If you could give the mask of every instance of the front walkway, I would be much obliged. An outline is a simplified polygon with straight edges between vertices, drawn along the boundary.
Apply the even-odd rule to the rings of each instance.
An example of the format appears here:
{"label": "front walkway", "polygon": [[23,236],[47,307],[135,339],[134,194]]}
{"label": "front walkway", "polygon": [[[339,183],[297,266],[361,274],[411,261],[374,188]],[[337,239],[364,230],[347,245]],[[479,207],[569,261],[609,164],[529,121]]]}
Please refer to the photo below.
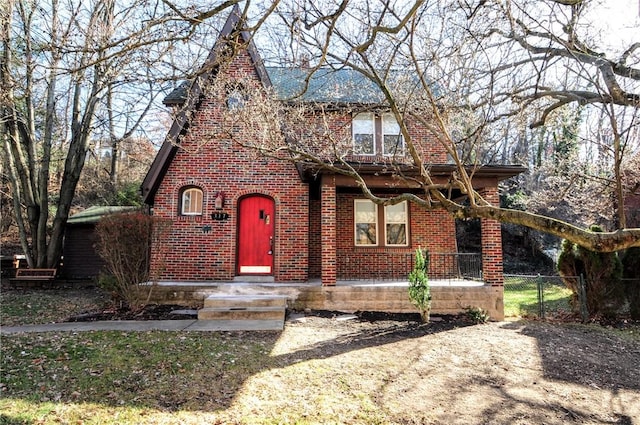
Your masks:
{"label": "front walkway", "polygon": [[112,321],[78,322],[69,322],[0,327],[0,334],[12,334],[30,332],[73,332],[96,331],[120,331],[124,332],[131,331],[135,332],[154,331],[276,331],[282,331],[282,321],[274,320],[182,320],[121,321]]}

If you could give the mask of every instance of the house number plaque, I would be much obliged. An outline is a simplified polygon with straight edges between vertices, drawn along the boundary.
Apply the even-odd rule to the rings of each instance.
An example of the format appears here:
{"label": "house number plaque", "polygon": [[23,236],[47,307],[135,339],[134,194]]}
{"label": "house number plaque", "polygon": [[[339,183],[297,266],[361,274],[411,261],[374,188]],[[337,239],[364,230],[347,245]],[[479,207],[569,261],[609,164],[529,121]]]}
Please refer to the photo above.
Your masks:
{"label": "house number plaque", "polygon": [[220,212],[215,212],[211,214],[211,218],[214,220],[218,220],[220,221],[229,219],[230,215],[228,213]]}

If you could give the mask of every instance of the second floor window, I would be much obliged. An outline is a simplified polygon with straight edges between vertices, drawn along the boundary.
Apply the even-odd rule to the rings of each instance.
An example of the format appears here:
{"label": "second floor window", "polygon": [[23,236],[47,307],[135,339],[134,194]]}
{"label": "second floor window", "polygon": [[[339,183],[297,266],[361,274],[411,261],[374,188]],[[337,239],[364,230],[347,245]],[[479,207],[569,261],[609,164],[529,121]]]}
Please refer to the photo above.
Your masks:
{"label": "second floor window", "polygon": [[393,114],[382,114],[382,137],[383,135],[382,147],[383,155],[404,155],[404,146],[402,134],[401,134],[399,125]]}
{"label": "second floor window", "polygon": [[181,200],[181,215],[202,215],[203,199],[203,193],[201,189],[193,187],[185,189],[182,193]]}
{"label": "second floor window", "polygon": [[353,116],[352,123],[353,145],[354,154],[359,155],[375,155],[379,153],[386,156],[400,156],[404,155],[404,140],[400,131],[400,127],[393,114],[387,113],[381,115],[377,115],[373,113],[360,113]]}
{"label": "second floor window", "polygon": [[244,88],[241,84],[237,84],[233,85],[227,85],[226,92],[227,90],[227,100],[226,98],[227,107],[230,111],[243,109],[248,98]]}
{"label": "second floor window", "polygon": [[352,122],[354,149],[354,153],[365,155],[375,155],[376,152],[375,147],[375,122],[373,113],[361,113],[354,116]]}

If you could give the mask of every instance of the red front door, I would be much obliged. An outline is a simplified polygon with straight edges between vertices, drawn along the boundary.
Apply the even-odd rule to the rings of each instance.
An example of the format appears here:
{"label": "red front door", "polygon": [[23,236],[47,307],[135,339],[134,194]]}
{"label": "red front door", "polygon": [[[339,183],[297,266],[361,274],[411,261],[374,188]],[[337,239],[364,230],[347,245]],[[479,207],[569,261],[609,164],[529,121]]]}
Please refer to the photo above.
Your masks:
{"label": "red front door", "polygon": [[273,274],[274,243],[274,219],[275,205],[273,199],[259,195],[255,195],[242,198],[239,203],[238,210],[238,274],[245,275],[249,274],[268,275]]}

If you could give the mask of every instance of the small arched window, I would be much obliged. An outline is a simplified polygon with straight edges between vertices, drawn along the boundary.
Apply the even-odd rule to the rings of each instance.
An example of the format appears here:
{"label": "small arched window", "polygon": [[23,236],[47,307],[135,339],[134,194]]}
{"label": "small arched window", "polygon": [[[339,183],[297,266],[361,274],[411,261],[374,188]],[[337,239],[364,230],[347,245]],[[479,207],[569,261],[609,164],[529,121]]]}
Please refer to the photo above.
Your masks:
{"label": "small arched window", "polygon": [[203,207],[203,191],[196,187],[190,187],[182,190],[181,203],[181,207],[180,211],[181,215],[202,215]]}
{"label": "small arched window", "polygon": [[248,96],[242,84],[229,84],[226,88],[227,100],[226,98],[227,107],[230,111],[243,109],[248,99]]}

